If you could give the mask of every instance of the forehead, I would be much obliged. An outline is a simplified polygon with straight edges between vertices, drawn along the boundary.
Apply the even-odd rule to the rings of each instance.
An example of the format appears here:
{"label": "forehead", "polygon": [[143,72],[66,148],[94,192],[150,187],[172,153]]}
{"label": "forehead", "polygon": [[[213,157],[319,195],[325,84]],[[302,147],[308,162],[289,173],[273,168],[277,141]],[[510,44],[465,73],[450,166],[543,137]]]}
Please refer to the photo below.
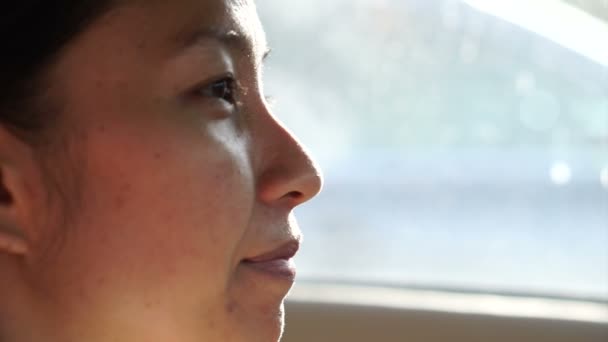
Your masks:
{"label": "forehead", "polygon": [[[254,4],[253,0],[132,0],[124,3],[113,13],[117,16],[127,17],[130,27],[136,27],[141,36],[151,40],[159,40],[167,42],[166,48],[171,54],[208,39],[213,39],[230,45],[246,51],[248,55],[262,56],[267,49],[267,41]],[[148,45],[144,43],[138,45]]]}

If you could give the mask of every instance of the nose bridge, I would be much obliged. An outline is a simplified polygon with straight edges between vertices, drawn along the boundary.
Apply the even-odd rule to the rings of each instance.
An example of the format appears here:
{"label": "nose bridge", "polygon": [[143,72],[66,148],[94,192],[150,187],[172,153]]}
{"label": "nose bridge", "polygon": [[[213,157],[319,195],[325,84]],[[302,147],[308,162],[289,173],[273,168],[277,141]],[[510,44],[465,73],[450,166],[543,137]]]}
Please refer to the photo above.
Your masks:
{"label": "nose bridge", "polygon": [[322,178],[320,170],[304,147],[292,133],[265,107],[265,114],[258,122],[257,143],[259,147],[257,151],[259,164],[258,183],[258,195],[261,200],[267,203],[278,202],[285,203],[290,206],[294,207],[312,198],[322,189]]}

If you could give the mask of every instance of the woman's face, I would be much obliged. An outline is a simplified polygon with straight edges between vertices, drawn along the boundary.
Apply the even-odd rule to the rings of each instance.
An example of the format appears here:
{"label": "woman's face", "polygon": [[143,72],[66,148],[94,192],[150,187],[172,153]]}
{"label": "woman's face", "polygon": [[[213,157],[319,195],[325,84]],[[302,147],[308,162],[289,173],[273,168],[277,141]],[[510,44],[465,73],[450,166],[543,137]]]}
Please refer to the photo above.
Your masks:
{"label": "woman's face", "polygon": [[39,233],[31,248],[32,279],[46,306],[36,309],[54,318],[46,321],[62,327],[64,333],[81,341],[274,341],[280,337],[282,325],[282,302],[294,280],[287,258],[294,254],[301,236],[292,214],[293,208],[314,196],[320,189],[320,174],[297,141],[271,114],[263,94],[261,78],[263,58],[268,48],[252,0],[168,0],[164,1],[132,1],[101,18],[70,44],[51,73],[51,97],[61,100],[61,114],[52,129],[65,140],[49,167],[60,191],[55,192],[38,224],[47,228]]}

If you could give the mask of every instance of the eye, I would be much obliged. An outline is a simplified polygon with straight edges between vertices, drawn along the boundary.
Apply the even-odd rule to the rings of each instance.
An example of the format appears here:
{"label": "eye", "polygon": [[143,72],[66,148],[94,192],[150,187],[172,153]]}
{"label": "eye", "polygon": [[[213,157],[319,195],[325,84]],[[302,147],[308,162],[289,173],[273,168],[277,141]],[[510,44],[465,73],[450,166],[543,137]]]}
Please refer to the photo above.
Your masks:
{"label": "eye", "polygon": [[236,82],[234,78],[229,76],[216,81],[204,87],[199,90],[199,94],[207,97],[216,98],[224,101],[232,105],[236,105]]}

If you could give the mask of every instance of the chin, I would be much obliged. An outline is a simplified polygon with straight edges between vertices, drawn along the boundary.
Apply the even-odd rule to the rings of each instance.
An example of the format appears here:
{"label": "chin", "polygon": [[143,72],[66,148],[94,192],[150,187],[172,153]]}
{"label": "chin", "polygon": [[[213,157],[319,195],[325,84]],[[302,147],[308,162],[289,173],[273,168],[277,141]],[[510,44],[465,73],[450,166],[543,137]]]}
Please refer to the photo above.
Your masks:
{"label": "chin", "polygon": [[289,281],[284,281],[266,277],[264,273],[255,272],[248,268],[242,267],[239,276],[235,278],[240,281],[235,285],[231,301],[232,305],[228,306],[228,311],[233,319],[233,324],[240,327],[237,341],[260,342],[275,342],[280,340],[283,334],[285,317],[284,302],[286,296],[293,283]]}
{"label": "chin", "polygon": [[247,330],[249,333],[244,335],[242,341],[253,342],[275,342],[280,341],[284,330],[284,306],[282,303],[280,307],[275,313],[264,318],[260,317],[256,317],[251,321]]}

